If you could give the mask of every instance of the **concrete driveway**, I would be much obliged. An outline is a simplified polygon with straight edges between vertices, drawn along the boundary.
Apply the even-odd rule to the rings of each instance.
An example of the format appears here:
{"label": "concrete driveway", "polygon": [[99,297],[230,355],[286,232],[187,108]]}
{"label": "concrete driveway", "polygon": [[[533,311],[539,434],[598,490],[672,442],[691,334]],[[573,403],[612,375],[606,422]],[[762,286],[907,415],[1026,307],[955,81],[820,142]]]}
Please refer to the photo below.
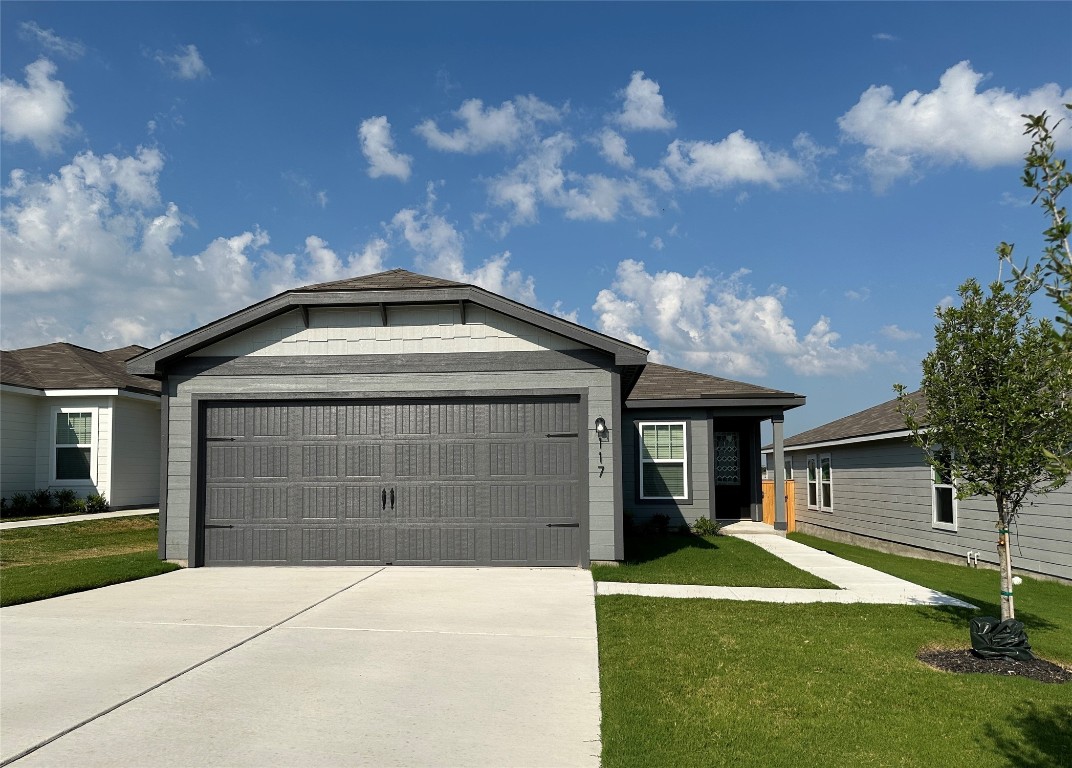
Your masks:
{"label": "concrete driveway", "polygon": [[15,766],[131,766],[154,765],[251,766],[598,766],[600,753],[597,648],[592,580],[587,571],[568,569],[326,568],[193,569],[3,610],[0,631],[0,756]]}

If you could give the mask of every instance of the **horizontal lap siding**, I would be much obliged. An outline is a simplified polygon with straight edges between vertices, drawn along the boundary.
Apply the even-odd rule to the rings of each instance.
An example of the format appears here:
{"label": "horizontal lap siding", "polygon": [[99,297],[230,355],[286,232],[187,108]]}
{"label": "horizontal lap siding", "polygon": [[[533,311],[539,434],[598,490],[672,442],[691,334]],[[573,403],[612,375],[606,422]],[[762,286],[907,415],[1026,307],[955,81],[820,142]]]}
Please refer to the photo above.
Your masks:
{"label": "horizontal lap siding", "polygon": [[4,392],[0,397],[0,425],[3,431],[0,440],[0,495],[9,500],[16,491],[23,493],[35,489],[36,483],[38,430],[37,425],[39,403],[44,403],[44,398],[8,392]]}
{"label": "horizontal lap siding", "polygon": [[[625,428],[622,436],[623,466],[623,488],[624,510],[639,524],[658,514],[668,515],[671,519],[671,525],[692,524],[699,518],[710,517],[711,507],[709,431],[706,412],[700,409],[686,410],[671,410],[662,409],[650,411],[629,411],[624,414]],[[686,421],[688,434],[688,479],[691,504],[683,503],[639,500],[639,445],[637,424],[642,421]]]}
{"label": "horizontal lap siding", "polygon": [[159,500],[160,462],[160,403],[118,397],[115,402],[113,430],[115,441],[112,468],[111,496],[109,500],[115,506],[155,506]]}
{"label": "horizontal lap siding", "polygon": [[596,416],[603,416],[612,428],[612,373],[599,369],[582,370],[356,375],[256,376],[200,376],[170,379],[168,480],[166,554],[169,559],[189,559],[189,525],[196,489],[191,488],[191,440],[192,398],[194,394],[249,394],[253,396],[293,393],[321,393],[337,396],[365,392],[387,393],[404,398],[407,392],[433,392],[447,398],[454,392],[493,392],[507,390],[525,390],[537,395],[545,389],[578,389],[587,392],[588,412],[581,414],[580,430],[588,446],[589,526],[590,558],[597,560],[614,560],[614,519],[613,458],[607,441],[603,443],[603,477],[599,476],[599,448],[590,429]]}
{"label": "horizontal lap siding", "polygon": [[[978,497],[957,501],[957,531],[933,528],[930,471],[919,450],[903,439],[859,444],[814,451],[791,451],[796,485],[795,497],[798,521],[838,531],[918,547],[960,557],[977,550],[981,561],[996,565],[996,508],[992,497]],[[1014,568],[1072,579],[1072,485],[1068,485],[1023,507],[1013,531]],[[831,453],[833,513],[808,510],[806,458],[811,453]]]}

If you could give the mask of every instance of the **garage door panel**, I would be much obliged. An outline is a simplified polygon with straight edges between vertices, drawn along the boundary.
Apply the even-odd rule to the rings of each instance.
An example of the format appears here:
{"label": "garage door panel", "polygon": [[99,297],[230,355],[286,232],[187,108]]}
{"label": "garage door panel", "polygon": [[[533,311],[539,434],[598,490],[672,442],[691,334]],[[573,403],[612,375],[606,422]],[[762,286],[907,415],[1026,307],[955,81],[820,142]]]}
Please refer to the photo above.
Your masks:
{"label": "garage door panel", "polygon": [[209,404],[202,424],[204,553],[206,564],[426,564],[575,565],[580,562],[581,534],[579,527],[583,477],[580,457],[579,402],[560,398],[516,401],[491,398],[417,403],[369,402]]}

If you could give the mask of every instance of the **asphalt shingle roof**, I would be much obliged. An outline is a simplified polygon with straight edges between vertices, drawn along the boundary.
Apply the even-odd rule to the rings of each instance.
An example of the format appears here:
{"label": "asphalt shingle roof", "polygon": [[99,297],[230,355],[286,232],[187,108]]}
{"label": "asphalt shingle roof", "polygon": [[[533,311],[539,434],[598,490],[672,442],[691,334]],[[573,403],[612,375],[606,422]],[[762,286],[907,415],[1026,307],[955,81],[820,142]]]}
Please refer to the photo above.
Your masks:
{"label": "asphalt shingle roof", "polygon": [[[786,448],[801,445],[874,435],[906,430],[905,421],[898,408],[898,400],[894,399],[820,426],[786,439],[784,444]],[[917,391],[907,396],[919,406],[915,418],[922,424],[926,423],[926,403],[921,392]]]}
{"label": "asphalt shingle roof", "polygon": [[644,367],[638,379],[626,396],[626,400],[668,400],[754,397],[800,397],[795,394],[655,363],[648,363]]}
{"label": "asphalt shingle roof", "polygon": [[36,389],[121,389],[156,394],[160,393],[160,383],[151,379],[126,373],[125,361],[145,351],[144,347],[130,346],[104,352],[99,352],[64,342],[57,342],[40,346],[0,352],[0,383]]}
{"label": "asphalt shingle roof", "polygon": [[378,273],[311,285],[296,289],[300,291],[376,290],[404,290],[409,289],[463,287],[469,284],[413,273],[403,269],[394,269]]}

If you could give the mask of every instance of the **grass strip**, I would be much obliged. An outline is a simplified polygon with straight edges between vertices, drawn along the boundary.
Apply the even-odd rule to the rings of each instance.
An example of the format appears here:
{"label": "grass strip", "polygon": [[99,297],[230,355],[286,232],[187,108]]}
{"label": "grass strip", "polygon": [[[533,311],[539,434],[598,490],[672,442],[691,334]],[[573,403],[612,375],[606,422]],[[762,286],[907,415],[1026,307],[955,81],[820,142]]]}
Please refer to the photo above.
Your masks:
{"label": "grass strip", "polygon": [[110,518],[74,522],[48,526],[39,526],[11,529],[0,532],[0,567],[36,565],[68,560],[124,554],[140,551],[156,550],[157,544],[158,514],[134,517]]}
{"label": "grass strip", "polygon": [[177,569],[177,565],[159,560],[155,550],[134,553],[70,560],[47,564],[29,565],[7,568],[0,571],[0,605],[7,606],[30,602],[153,576]]}
{"label": "grass strip", "polygon": [[[1069,685],[1050,685],[1021,678],[984,675],[957,675],[933,670],[914,659],[920,647],[965,644],[968,610],[946,608],[825,604],[789,605],[697,600],[673,600],[625,596],[597,597],[602,705],[603,765],[607,768],[663,766],[715,766],[797,768],[801,765],[975,768],[981,765],[1054,766],[1066,763],[1072,741],[1072,700]],[[1038,607],[1047,617],[1054,605]]]}
{"label": "grass strip", "polygon": [[747,541],[727,536],[701,536],[671,534],[662,536],[632,537],[626,540],[625,562],[618,566],[595,565],[591,568],[594,580],[618,582],[742,587],[803,588],[839,589],[835,585],[795,567]]}
{"label": "grass strip", "polygon": [[[886,553],[858,546],[831,541],[814,536],[793,533],[789,538],[812,547],[964,600],[978,606],[980,611],[971,615],[1000,616],[1000,583],[998,570],[978,568]],[[1023,583],[1014,588],[1016,617],[1025,624],[1029,639],[1035,651],[1050,660],[1072,666],[1072,586],[1023,576]],[[959,622],[963,632],[958,645],[966,648],[968,641],[968,617]]]}

